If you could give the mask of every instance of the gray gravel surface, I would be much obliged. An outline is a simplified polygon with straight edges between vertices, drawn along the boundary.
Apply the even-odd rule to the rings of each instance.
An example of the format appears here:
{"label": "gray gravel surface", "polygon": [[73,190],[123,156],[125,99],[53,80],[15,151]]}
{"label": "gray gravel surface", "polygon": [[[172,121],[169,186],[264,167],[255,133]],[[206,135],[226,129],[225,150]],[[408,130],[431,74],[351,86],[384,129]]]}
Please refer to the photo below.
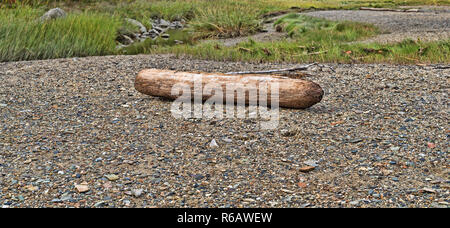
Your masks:
{"label": "gray gravel surface", "polygon": [[407,38],[410,38],[416,40],[419,38],[423,41],[432,41],[446,39],[450,39],[450,10],[446,7],[428,8],[424,7],[418,12],[401,12],[379,11],[351,10],[342,10],[320,11],[309,12],[304,14],[312,16],[334,20],[355,21],[373,24],[379,27],[382,31],[386,33],[370,39],[365,42],[377,42],[384,43],[399,42]]}
{"label": "gray gravel surface", "polygon": [[437,69],[431,66],[357,65],[334,65],[336,72],[311,70],[309,79],[319,82],[326,92],[322,102],[306,110],[281,109],[280,124],[278,130],[256,130],[257,121],[252,119],[196,120],[182,120],[173,118],[170,112],[171,102],[139,94],[133,87],[133,79],[142,68],[153,68],[219,72],[290,67],[286,64],[252,64],[179,59],[165,55],[157,56],[140,55],[96,57],[25,62],[0,63],[0,188],[0,206],[7,207],[330,207],[449,207],[450,172],[448,158],[449,134],[448,101],[449,69]]}

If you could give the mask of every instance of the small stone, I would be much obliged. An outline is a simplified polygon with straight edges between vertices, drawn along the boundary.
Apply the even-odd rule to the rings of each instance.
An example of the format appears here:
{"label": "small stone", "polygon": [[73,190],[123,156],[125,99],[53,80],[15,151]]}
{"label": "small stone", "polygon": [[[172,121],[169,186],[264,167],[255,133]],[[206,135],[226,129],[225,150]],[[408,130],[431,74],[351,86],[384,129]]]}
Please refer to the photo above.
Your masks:
{"label": "small stone", "polygon": [[424,188],[420,190],[421,192],[430,193],[436,193],[436,191],[434,189],[430,188]]}
{"label": "small stone", "polygon": [[352,143],[358,143],[363,141],[364,140],[357,138],[359,139],[353,139],[348,142]]}
{"label": "small stone", "polygon": [[27,190],[33,192],[33,191],[37,191],[39,188],[37,186],[29,185],[25,187]]}
{"label": "small stone", "polygon": [[90,190],[88,185],[86,184],[88,183],[84,183],[80,184],[75,184],[75,187],[79,193],[84,193],[89,191]]}
{"label": "small stone", "polygon": [[151,29],[150,33],[154,33],[158,35],[164,31],[162,28],[155,26],[154,26],[152,30]]}
{"label": "small stone", "polygon": [[311,205],[310,203],[305,203],[301,205],[300,204],[300,208],[305,208]]}
{"label": "small stone", "polygon": [[125,160],[122,162],[129,165],[132,165],[136,162],[129,160]]}
{"label": "small stone", "polygon": [[307,167],[303,167],[299,169],[299,171],[305,173],[313,171],[315,168],[314,166],[305,166]]}
{"label": "small stone", "polygon": [[60,203],[63,201],[59,199],[54,198],[56,199],[52,199],[51,202],[54,203]]}
{"label": "small stone", "polygon": [[298,133],[294,130],[282,129],[280,132],[281,135],[285,137],[291,137],[296,135]]}
{"label": "small stone", "polygon": [[358,200],[354,200],[356,201],[352,201],[351,200],[350,205],[355,206],[359,205],[360,203],[360,201]]}
{"label": "small stone", "polygon": [[308,160],[303,162],[304,164],[309,166],[318,167],[318,163],[317,165],[318,162],[314,160]]}
{"label": "small stone", "polygon": [[289,194],[293,194],[295,192],[287,189],[281,189],[281,191]]}
{"label": "small stone", "polygon": [[215,148],[219,146],[214,138],[210,143],[209,145],[211,148]]}
{"label": "small stone", "polygon": [[393,151],[396,152],[394,151],[399,151],[400,149],[400,147],[399,147],[394,146],[389,149]]}
{"label": "small stone", "polygon": [[297,183],[298,187],[302,188],[306,188],[307,186],[307,184],[302,182],[299,182]]}
{"label": "small stone", "polygon": [[0,106],[1,107],[7,107],[9,105],[1,103]]}
{"label": "small stone", "polygon": [[165,28],[166,28],[170,27],[172,23],[169,22],[163,19],[159,19],[156,24],[158,24],[158,27]]}
{"label": "small stone", "polygon": [[113,174],[109,174],[104,176],[110,181],[115,181],[119,179],[119,177],[117,175]]}
{"label": "small stone", "polygon": [[104,207],[108,205],[105,201],[100,201],[96,203],[95,202],[94,207]]}
{"label": "small stone", "polygon": [[221,140],[227,143],[231,143],[232,141],[232,139],[228,138],[224,137],[226,138],[224,138]]}
{"label": "small stone", "polygon": [[131,205],[131,201],[127,200],[123,200],[124,205],[126,206],[130,206]]}
{"label": "small stone", "polygon": [[73,200],[73,199],[70,193],[66,193],[62,195],[60,199],[62,201],[69,201]]}
{"label": "small stone", "polygon": [[204,176],[200,174],[196,174],[195,176],[194,174],[194,179],[199,180],[203,179],[204,177]]}
{"label": "small stone", "polygon": [[131,191],[132,195],[136,197],[140,197],[142,194],[144,190],[142,189],[132,189]]}

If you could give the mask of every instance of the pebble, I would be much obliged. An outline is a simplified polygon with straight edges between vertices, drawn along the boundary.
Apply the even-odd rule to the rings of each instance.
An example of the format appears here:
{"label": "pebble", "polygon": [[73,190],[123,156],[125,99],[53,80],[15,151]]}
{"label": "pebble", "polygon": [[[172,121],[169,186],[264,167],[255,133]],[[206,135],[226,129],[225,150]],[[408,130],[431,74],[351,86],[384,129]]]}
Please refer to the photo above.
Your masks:
{"label": "pebble", "polygon": [[131,191],[132,195],[134,195],[136,197],[140,197],[142,194],[144,190],[142,189],[132,189]]}
{"label": "pebble", "polygon": [[98,201],[100,202],[96,202],[94,205],[94,207],[103,207],[108,206],[108,203],[104,201]]}
{"label": "pebble", "polygon": [[318,167],[318,162],[314,160],[309,160],[302,162],[306,165],[314,167]]}
{"label": "pebble", "polygon": [[70,193],[67,193],[63,194],[60,198],[61,201],[71,201],[72,199],[72,195]]}
{"label": "pebble", "polygon": [[358,200],[354,200],[356,201],[352,201],[351,200],[350,205],[354,206],[358,206],[360,203],[360,201]]}
{"label": "pebble", "polygon": [[431,188],[422,188],[420,191],[427,193],[436,193],[436,190],[435,190]]}
{"label": "pebble", "polygon": [[303,167],[298,170],[301,172],[306,173],[314,170],[316,167],[312,166],[306,166],[308,167]]}
{"label": "pebble", "polygon": [[119,179],[119,176],[118,176],[114,174],[108,174],[104,176],[110,181],[115,181]]}
{"label": "pebble", "polygon": [[222,138],[222,142],[223,141],[227,143],[231,143],[234,141],[232,139],[228,138],[224,137],[226,138]]}
{"label": "pebble", "polygon": [[219,146],[214,138],[210,143],[210,147],[213,148],[217,148]]}
{"label": "pebble", "polygon": [[389,149],[395,152],[400,150],[400,147],[394,146],[395,147],[392,147]]}
{"label": "pebble", "polygon": [[89,186],[85,183],[81,183],[83,184],[75,184],[75,187],[79,193],[84,193],[90,191],[90,190]]}

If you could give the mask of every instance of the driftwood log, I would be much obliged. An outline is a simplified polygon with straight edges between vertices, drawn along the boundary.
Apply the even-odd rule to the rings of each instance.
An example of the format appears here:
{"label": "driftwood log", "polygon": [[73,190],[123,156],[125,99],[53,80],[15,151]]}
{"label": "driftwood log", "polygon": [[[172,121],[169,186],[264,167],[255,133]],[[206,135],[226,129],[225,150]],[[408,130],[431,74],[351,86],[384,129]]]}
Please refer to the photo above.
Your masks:
{"label": "driftwood log", "polygon": [[[255,104],[249,101],[249,94],[254,94],[255,91],[261,95],[261,88],[267,88],[266,93],[267,101],[267,105],[272,104],[271,97],[278,97],[279,107],[292,108],[307,108],[321,101],[324,93],[321,87],[317,84],[310,81],[270,75],[256,75],[252,74],[246,75],[233,75],[217,73],[193,73],[154,69],[147,69],[140,72],[135,79],[135,89],[143,94],[171,99],[177,99],[181,94],[173,94],[172,89],[175,85],[183,84],[190,89],[192,98],[201,96],[201,100],[205,101],[212,97],[213,93],[203,93],[202,89],[209,85],[217,85],[223,93],[223,102],[225,103],[228,97],[232,96],[237,103],[237,92],[245,88],[245,104]],[[277,89],[272,91],[272,87]],[[226,91],[233,91],[228,93]]]}

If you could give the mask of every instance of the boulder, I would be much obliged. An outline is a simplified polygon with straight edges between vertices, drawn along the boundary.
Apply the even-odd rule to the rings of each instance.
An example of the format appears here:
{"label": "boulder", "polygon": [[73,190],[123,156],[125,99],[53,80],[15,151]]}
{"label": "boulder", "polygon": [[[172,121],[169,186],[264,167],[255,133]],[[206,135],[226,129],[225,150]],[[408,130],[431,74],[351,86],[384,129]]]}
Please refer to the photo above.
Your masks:
{"label": "boulder", "polygon": [[126,18],[126,21],[138,27],[139,27],[140,32],[142,33],[146,33],[147,31],[146,27],[140,22],[136,20],[128,18]]}
{"label": "boulder", "polygon": [[48,21],[48,20],[60,18],[68,16],[67,15],[67,13],[63,10],[59,8],[53,8],[48,11],[42,16],[40,18],[41,21]]}

